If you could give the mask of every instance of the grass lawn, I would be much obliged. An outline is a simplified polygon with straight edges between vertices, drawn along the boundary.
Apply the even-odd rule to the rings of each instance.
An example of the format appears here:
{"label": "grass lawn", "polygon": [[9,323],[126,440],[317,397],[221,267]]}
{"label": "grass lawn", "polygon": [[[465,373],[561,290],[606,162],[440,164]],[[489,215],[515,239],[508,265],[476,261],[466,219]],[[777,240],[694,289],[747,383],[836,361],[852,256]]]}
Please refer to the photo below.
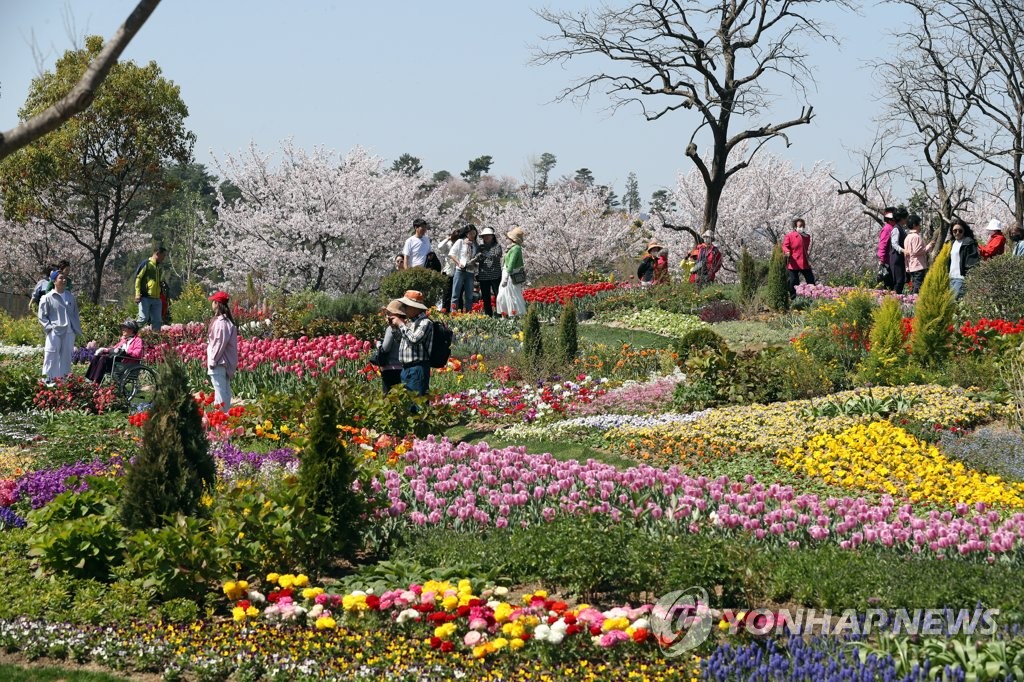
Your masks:
{"label": "grass lawn", "polygon": [[0,680],[7,682],[123,682],[129,678],[117,677],[103,673],[55,668],[22,667],[13,665],[0,665]]}
{"label": "grass lawn", "polygon": [[588,323],[578,325],[578,333],[579,339],[595,345],[602,344],[612,348],[619,347],[626,343],[636,347],[651,348],[670,348],[674,345],[672,338],[643,331],[638,331],[622,328]]}
{"label": "grass lawn", "polygon": [[470,427],[464,426],[457,426],[448,430],[444,435],[454,442],[462,442],[475,443],[482,441],[495,448],[503,448],[511,446],[524,446],[528,454],[540,454],[549,453],[559,460],[575,460],[583,462],[591,459],[620,468],[627,468],[636,464],[619,455],[591,448],[587,446],[574,443],[562,443],[550,441],[528,440],[515,442],[502,440],[489,431],[474,430]]}

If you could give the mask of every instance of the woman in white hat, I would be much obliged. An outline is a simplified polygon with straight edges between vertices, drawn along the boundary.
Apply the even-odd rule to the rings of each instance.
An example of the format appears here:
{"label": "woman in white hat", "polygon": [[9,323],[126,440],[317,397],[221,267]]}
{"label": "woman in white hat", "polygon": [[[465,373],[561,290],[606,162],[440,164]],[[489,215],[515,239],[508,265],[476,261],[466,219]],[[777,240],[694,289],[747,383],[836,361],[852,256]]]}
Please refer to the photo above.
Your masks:
{"label": "woman in white hat", "polygon": [[498,296],[502,274],[502,248],[496,238],[494,230],[489,227],[484,227],[480,233],[481,240],[478,281],[485,314],[489,316],[494,316],[494,307],[492,303],[492,297]]}
{"label": "woman in white hat", "polygon": [[525,314],[526,304],[523,294],[526,277],[522,246],[525,234],[520,227],[515,227],[505,234],[512,244],[505,255],[502,271],[501,281],[497,298],[497,311],[499,315],[513,316]]}
{"label": "woman in white hat", "polygon": [[987,260],[1004,253],[1006,245],[1006,240],[1003,234],[1003,224],[998,219],[991,219],[985,228],[990,235],[985,245],[979,247],[979,252],[983,259]]}

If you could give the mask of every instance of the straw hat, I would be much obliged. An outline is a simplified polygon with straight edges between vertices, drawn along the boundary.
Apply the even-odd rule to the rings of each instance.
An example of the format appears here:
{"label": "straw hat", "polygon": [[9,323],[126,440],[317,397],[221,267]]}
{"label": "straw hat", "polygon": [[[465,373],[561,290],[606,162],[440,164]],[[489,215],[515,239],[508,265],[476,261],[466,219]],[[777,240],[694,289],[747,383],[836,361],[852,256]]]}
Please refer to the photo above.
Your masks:
{"label": "straw hat", "polygon": [[387,306],[381,309],[394,315],[405,316],[405,312],[402,306],[402,303],[400,299],[396,299],[389,302]]}
{"label": "straw hat", "polygon": [[524,239],[525,235],[524,231],[519,227],[515,227],[506,233],[506,237],[517,244],[521,245]]}
{"label": "straw hat", "polygon": [[424,302],[424,297],[421,292],[414,290],[407,290],[402,298],[396,299],[401,303],[407,306],[427,311],[428,307]]}
{"label": "straw hat", "polygon": [[652,239],[649,243],[646,250],[648,253],[655,248],[660,249],[664,249],[663,245]]}

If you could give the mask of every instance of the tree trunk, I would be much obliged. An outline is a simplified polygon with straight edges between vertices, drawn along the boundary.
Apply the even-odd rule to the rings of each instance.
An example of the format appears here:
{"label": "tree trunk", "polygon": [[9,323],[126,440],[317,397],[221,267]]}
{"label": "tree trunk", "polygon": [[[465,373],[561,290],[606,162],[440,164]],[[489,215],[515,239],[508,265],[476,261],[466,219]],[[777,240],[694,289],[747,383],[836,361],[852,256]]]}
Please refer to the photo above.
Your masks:
{"label": "tree trunk", "polygon": [[102,281],[104,265],[104,259],[101,252],[97,252],[93,254],[94,272],[94,279],[90,297],[91,303],[99,305],[101,297]]}
{"label": "tree trunk", "polygon": [[707,185],[707,190],[705,198],[703,225],[702,232],[710,232],[714,233],[717,226],[718,216],[718,208],[724,188],[726,180],[723,172],[716,172],[718,164],[715,164],[710,181]]}

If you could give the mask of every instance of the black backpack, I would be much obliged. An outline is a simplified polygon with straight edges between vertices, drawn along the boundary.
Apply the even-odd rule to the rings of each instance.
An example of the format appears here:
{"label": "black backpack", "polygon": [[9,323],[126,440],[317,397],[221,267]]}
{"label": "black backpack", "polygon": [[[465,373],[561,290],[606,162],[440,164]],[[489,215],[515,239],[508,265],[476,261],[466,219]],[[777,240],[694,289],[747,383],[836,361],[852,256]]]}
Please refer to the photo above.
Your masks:
{"label": "black backpack", "polygon": [[451,347],[453,339],[453,333],[447,325],[441,322],[432,321],[432,338],[429,355],[430,366],[433,368],[442,368],[446,366],[451,356]]}
{"label": "black backpack", "polygon": [[[148,258],[142,261],[136,268],[132,282],[134,283],[137,282],[139,275],[147,265],[149,262]],[[146,291],[145,282],[146,280],[144,279],[143,293]]]}

